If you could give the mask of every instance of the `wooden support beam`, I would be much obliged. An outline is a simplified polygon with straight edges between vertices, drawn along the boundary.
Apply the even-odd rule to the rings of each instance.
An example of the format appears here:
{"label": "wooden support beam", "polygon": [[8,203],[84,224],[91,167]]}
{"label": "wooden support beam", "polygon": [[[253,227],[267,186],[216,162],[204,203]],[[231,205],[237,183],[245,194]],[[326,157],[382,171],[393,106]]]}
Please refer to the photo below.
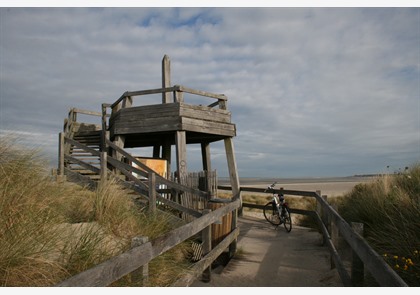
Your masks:
{"label": "wooden support beam", "polygon": [[168,178],[168,180],[171,173],[171,141],[170,139],[166,139],[162,147],[162,158],[166,160],[167,162],[167,173],[166,178]]}
{"label": "wooden support beam", "polygon": [[[237,227],[237,223],[238,215],[242,215],[242,201],[240,191],[240,187],[234,151],[234,147],[232,138],[228,138],[224,139],[225,148],[227,159],[229,174],[230,181],[232,189],[233,200],[239,199],[240,203],[239,209],[236,209],[232,214],[232,230]],[[236,251],[237,245],[237,240],[234,240],[229,247],[229,254],[232,258]]]}
{"label": "wooden support beam", "polygon": [[210,145],[208,142],[204,142],[202,143],[201,144],[202,162],[204,171],[211,171],[211,167],[210,150]]}
{"label": "wooden support beam", "polygon": [[153,146],[153,158],[160,158],[160,148],[161,146],[157,144]]}
{"label": "wooden support beam", "polygon": [[176,134],[176,154],[178,183],[185,184],[184,182],[186,178],[187,172],[187,167],[186,146],[186,132],[184,131],[177,131]]}

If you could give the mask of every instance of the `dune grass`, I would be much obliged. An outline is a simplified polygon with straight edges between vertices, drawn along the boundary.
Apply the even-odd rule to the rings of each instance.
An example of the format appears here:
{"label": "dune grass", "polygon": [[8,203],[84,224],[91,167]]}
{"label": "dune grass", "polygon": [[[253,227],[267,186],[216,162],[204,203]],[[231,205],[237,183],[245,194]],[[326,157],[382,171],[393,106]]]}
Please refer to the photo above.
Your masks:
{"label": "dune grass", "polygon": [[[148,236],[150,241],[178,226],[168,214],[151,214],[134,204],[129,194],[130,192],[111,181],[94,191],[69,183],[58,183],[51,178],[46,162],[40,155],[39,151],[20,147],[18,138],[2,137],[0,144],[0,286],[13,287],[25,287],[52,286],[71,276],[83,271],[129,249],[133,237]],[[186,256],[187,243],[184,243],[152,261],[149,266],[149,286],[166,286],[188,267]],[[123,278],[115,285],[124,286],[138,286],[138,282]]]}
{"label": "dune grass", "polygon": [[420,168],[420,164],[415,164],[403,173],[381,176],[371,183],[358,185],[350,192],[342,198],[339,204],[339,213],[347,222],[359,222],[364,224],[365,237],[369,243],[388,263],[401,277],[409,286],[420,286]]}

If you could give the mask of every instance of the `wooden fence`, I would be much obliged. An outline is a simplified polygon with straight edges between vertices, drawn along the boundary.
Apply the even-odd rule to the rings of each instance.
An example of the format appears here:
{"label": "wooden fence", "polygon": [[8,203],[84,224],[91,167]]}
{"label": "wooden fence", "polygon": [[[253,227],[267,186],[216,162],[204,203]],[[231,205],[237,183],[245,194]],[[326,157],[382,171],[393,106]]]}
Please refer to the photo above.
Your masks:
{"label": "wooden fence", "polygon": [[202,274],[208,279],[211,275],[211,264],[228,246],[230,250],[235,250],[230,245],[235,242],[239,233],[239,228],[234,228],[226,238],[213,249],[211,249],[211,225],[227,214],[236,210],[240,205],[240,199],[236,200],[214,211],[210,212],[195,220],[169,232],[163,236],[134,247],[130,250],[81,273],[74,276],[56,285],[58,287],[66,287],[75,286],[79,287],[100,286],[107,286],[128,274],[134,272],[138,269],[147,265],[153,259],[169,250],[200,232],[202,232],[203,245],[203,252],[204,256],[189,270],[187,274],[174,283],[174,286],[188,286]]}
{"label": "wooden fence", "polygon": [[[274,190],[275,193],[282,193],[286,195],[310,197],[315,198],[317,202],[317,211],[311,211],[290,208],[292,213],[306,215],[313,217],[316,221],[323,235],[324,242],[330,250],[332,262],[332,266],[336,267],[342,281],[345,286],[359,286],[363,284],[364,276],[364,269],[367,269],[380,286],[389,287],[406,287],[408,286],[401,278],[383,259],[379,254],[375,252],[372,248],[361,235],[361,224],[349,224],[340,216],[335,208],[329,204],[325,195],[321,195],[320,191],[313,192],[290,190],[286,190],[282,189]],[[351,266],[350,275],[345,266],[337,248],[339,236],[343,238],[352,249],[353,259]],[[266,190],[261,188],[241,187],[240,192],[249,192],[266,193]],[[264,205],[260,205],[243,203],[243,207],[263,209]],[[232,189],[227,186],[219,186],[218,189],[230,191]]]}

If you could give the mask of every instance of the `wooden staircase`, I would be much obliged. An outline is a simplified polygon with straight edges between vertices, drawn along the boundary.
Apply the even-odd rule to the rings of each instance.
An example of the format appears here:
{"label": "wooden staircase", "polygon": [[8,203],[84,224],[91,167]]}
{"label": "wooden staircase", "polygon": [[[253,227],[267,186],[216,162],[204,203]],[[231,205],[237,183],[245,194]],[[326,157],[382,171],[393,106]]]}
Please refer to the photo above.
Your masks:
{"label": "wooden staircase", "polygon": [[[102,130],[95,130],[93,131],[83,131],[75,132],[73,136],[74,140],[98,152],[99,154],[101,147],[101,142]],[[100,158],[98,155],[94,155],[72,144],[69,151],[69,155],[74,158],[94,167],[100,170]],[[98,181],[100,178],[100,174],[91,170],[87,169],[79,163],[69,161],[67,168],[74,172],[90,178],[91,180]]]}

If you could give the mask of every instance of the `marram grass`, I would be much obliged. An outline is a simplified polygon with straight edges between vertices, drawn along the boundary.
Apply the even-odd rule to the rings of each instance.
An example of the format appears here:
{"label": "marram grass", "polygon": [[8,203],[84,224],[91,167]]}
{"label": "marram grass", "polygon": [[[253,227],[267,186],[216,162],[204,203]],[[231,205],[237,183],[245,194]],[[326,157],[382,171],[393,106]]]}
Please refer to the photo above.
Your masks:
{"label": "marram grass", "polygon": [[[131,247],[131,238],[138,236],[148,236],[151,240],[171,230],[176,224],[166,215],[159,214],[151,215],[135,206],[127,191],[111,181],[104,186],[100,186],[95,192],[70,183],[57,183],[51,179],[45,160],[40,156],[38,151],[20,147],[19,140],[9,137],[0,137],[0,286],[13,287],[27,287],[52,286],[99,263],[127,250]],[[186,257],[185,245],[181,244],[150,263],[150,275],[149,286],[168,286],[188,265]],[[121,279],[122,286],[137,286],[139,283]]]}

